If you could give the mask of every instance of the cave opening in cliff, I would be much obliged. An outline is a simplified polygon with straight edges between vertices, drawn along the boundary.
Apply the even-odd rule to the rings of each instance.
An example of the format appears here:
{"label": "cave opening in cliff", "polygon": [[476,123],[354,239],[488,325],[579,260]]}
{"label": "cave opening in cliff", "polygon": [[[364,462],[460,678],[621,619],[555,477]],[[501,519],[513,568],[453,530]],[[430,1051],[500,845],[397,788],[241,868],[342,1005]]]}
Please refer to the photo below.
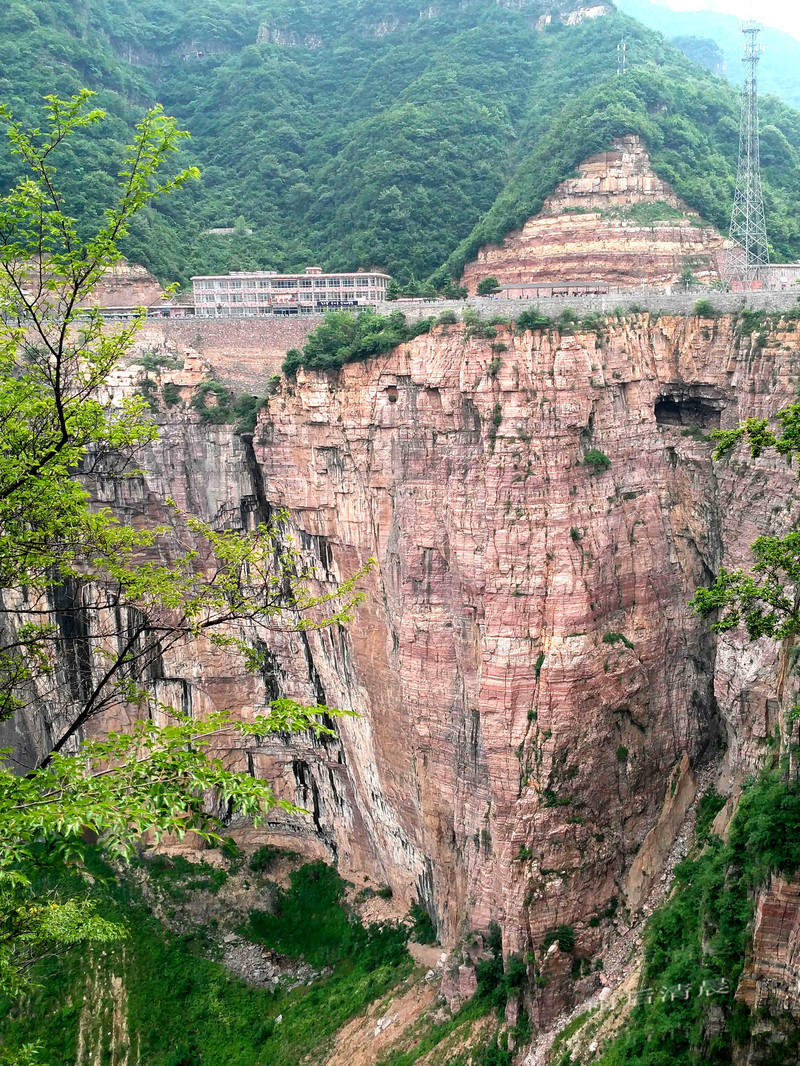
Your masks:
{"label": "cave opening in cliff", "polygon": [[721,410],[711,402],[693,397],[671,395],[667,394],[659,397],[655,402],[654,411],[657,424],[668,426],[697,427],[701,429],[716,429],[720,428]]}

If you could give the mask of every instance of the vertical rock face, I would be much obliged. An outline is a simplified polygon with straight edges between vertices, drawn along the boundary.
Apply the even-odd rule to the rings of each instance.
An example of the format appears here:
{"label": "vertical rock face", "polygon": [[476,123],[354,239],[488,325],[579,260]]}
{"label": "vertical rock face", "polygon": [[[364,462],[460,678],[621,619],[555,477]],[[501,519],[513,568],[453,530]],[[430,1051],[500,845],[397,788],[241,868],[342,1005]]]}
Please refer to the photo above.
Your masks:
{"label": "vertical rock face", "polygon": [[800,1015],[800,990],[798,986],[798,973],[800,969],[800,881],[773,875],[769,883],[758,894],[753,936],[752,952],[742,976],[737,995],[753,1011],[763,1008],[788,1012],[796,1016]]}
{"label": "vertical rock face", "polygon": [[613,287],[660,286],[675,284],[686,267],[699,279],[706,281],[718,279],[717,257],[725,242],[712,228],[703,226],[698,215],[677,197],[669,185],[653,172],[645,146],[637,136],[625,136],[614,141],[611,150],[589,158],[578,169],[578,175],[561,183],[546,201],[540,214],[528,220],[520,232],[510,234],[500,245],[482,248],[476,260],[465,267],[462,281],[473,294],[481,278],[495,276],[503,287],[546,283],[592,287],[600,283]]}
{"label": "vertical rock face", "polygon": [[[368,601],[346,633],[317,635],[312,642],[313,665],[329,700],[361,715],[340,728],[345,787],[329,795],[326,760],[308,772],[317,782],[319,818],[346,863],[363,831],[361,848],[398,892],[418,894],[431,905],[446,940],[496,919],[503,928],[506,951],[525,950],[558,925],[573,925],[578,955],[593,956],[600,948],[603,926],[588,921],[622,897],[628,868],[646,836],[664,816],[647,865],[661,862],[670,842],[670,789],[687,803],[680,762],[696,768],[724,752],[731,774],[753,766],[772,723],[773,649],[716,641],[686,602],[720,565],[747,565],[749,543],[764,529],[783,531],[794,515],[793,474],[775,460],[712,462],[704,432],[751,414],[768,414],[791,400],[795,334],[782,339],[791,349],[752,351],[733,334],[733,322],[643,318],[596,334],[499,334],[491,343],[457,329],[418,339],[388,357],[345,367],[339,375],[302,375],[276,399],[256,435],[255,451],[270,502],[285,507],[334,574],[343,575],[375,556]],[[556,951],[544,964],[550,979],[541,1011],[573,994],[567,957]],[[345,807],[351,812],[341,827],[325,820]],[[651,884],[658,870],[641,868],[638,876]]]}
{"label": "vertical rock face", "polygon": [[[446,943],[497,920],[506,952],[536,950],[547,982],[536,1009],[542,1022],[589,989],[592,976],[575,983],[567,953],[537,951],[557,926],[572,926],[577,956],[600,955],[615,898],[636,908],[657,876],[703,765],[720,759],[730,777],[755,769],[777,713],[774,647],[714,636],[686,605],[695,588],[725,566],[747,566],[750,543],[762,532],[785,532],[796,519],[796,477],[782,460],[739,456],[714,464],[706,432],[749,415],[765,417],[794,400],[799,336],[778,333],[776,347],[753,349],[729,317],[716,320],[637,316],[590,333],[435,330],[385,356],[329,373],[303,374],[272,397],[251,442],[224,426],[203,426],[172,416],[143,464],[149,474],[120,484],[105,501],[132,524],[172,521],[164,496],[219,526],[247,528],[278,506],[289,511],[300,548],[317,563],[321,584],[345,577],[373,557],[367,601],[347,628],[274,634],[263,673],[251,677],[227,647],[165,654],[159,696],[194,712],[226,707],[247,718],[279,694],[354,710],[359,717],[340,720],[337,740],[239,741],[221,752],[231,765],[271,778],[278,794],[307,808],[309,815],[275,815],[268,837],[391,884],[399,901],[424,900]],[[255,841],[265,835],[234,823],[233,834]]]}

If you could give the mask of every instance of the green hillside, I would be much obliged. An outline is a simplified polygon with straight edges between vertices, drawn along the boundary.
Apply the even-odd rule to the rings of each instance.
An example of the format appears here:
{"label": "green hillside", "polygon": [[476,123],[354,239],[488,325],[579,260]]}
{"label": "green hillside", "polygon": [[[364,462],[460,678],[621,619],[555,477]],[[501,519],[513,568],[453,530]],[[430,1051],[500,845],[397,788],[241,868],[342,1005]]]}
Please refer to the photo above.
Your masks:
{"label": "green hillside", "polygon": [[[285,0],[158,0],[13,0],[0,9],[0,95],[23,118],[34,117],[37,98],[48,92],[70,93],[83,84],[97,90],[112,119],[68,160],[61,174],[82,217],[101,210],[109,190],[106,172],[142,107],[158,99],[193,134],[189,153],[203,171],[202,181],[140,219],[125,250],[166,280],[186,280],[191,273],[257,268],[291,269],[315,262],[328,269],[384,268],[404,281],[453,272],[487,239],[498,239],[539,207],[544,196],[586,156],[620,132],[639,131],[648,139],[657,167],[707,219],[726,229],[736,161],[738,105],[735,89],[692,63],[653,32],[617,12],[567,28],[556,16],[544,33],[535,27],[540,14],[560,8],[543,0],[506,8],[491,0],[444,0],[423,12],[408,0],[289,2]],[[800,257],[800,226],[795,217],[800,188],[800,115],[771,99],[764,105],[764,158],[768,222],[776,257]],[[616,44],[624,31],[632,70],[624,80],[616,78]],[[233,236],[209,235],[208,229],[238,226]],[[11,173],[6,159],[0,160],[0,183],[7,182]]]}

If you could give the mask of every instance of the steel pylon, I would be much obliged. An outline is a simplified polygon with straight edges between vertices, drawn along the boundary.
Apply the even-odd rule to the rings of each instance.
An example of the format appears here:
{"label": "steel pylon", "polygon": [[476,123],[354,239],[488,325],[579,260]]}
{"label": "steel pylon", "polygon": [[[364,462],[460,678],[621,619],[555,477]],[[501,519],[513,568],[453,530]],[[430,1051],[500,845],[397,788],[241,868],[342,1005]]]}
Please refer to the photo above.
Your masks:
{"label": "steel pylon", "polygon": [[745,79],[742,90],[740,140],[736,188],[730,226],[730,238],[733,246],[728,253],[726,273],[731,281],[737,281],[746,286],[763,279],[764,269],[769,263],[769,256],[760,168],[759,122],[757,88],[757,69],[763,50],[759,37],[763,26],[754,19],[740,22],[740,27],[745,39],[744,55]]}

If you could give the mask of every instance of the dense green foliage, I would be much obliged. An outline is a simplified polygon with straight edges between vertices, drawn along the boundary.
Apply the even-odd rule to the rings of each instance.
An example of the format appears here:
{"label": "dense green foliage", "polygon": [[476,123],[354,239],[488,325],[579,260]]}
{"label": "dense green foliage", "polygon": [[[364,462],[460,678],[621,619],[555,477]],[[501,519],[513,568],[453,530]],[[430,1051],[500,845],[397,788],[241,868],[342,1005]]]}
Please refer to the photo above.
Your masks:
{"label": "dense green foliage", "polygon": [[369,971],[380,965],[399,965],[407,956],[405,945],[409,931],[403,926],[374,926],[367,928],[348,914],[341,905],[346,885],[330,866],[319,861],[302,866],[291,874],[291,887],[278,893],[271,912],[252,911],[246,933],[248,937],[292,958],[302,958],[315,967],[338,966],[350,958],[358,958]]}
{"label": "dense green foliage", "polygon": [[428,330],[431,325],[430,319],[407,324],[404,315],[398,311],[384,317],[368,310],[355,315],[349,312],[329,312],[320,326],[310,334],[303,349],[290,349],[283,364],[283,371],[292,376],[300,366],[310,369],[337,369],[347,363],[392,351],[396,346]]}
{"label": "dense green foliage", "polygon": [[[703,852],[677,866],[675,886],[669,900],[653,915],[647,932],[643,988],[653,990],[652,1002],[636,1005],[623,1035],[608,1048],[601,1059],[602,1066],[626,1063],[642,1066],[690,1066],[702,1063],[712,1066],[727,1066],[732,1060],[732,1049],[750,1035],[752,1019],[746,1006],[734,1002],[732,993],[741,975],[750,936],[749,924],[753,910],[754,891],[774,870],[790,874],[800,869],[800,788],[773,772],[744,790],[726,844],[712,836]],[[778,1024],[773,1033],[774,1045],[759,1062],[778,1064],[795,1062],[800,1044],[800,1033],[794,1025],[784,1034]],[[723,978],[729,991],[700,996],[704,982],[719,982]]]}
{"label": "dense green foliage", "polygon": [[[137,219],[125,249],[164,278],[186,280],[190,274],[252,268],[297,269],[313,261],[332,269],[382,267],[397,276],[401,290],[423,292],[420,282],[447,261],[436,282],[442,286],[483,243],[500,238],[536,211],[555,184],[618,133],[642,132],[651,148],[656,167],[705,218],[726,229],[736,164],[738,105],[735,89],[692,63],[652,31],[617,13],[566,28],[556,18],[545,33],[535,30],[536,17],[553,4],[499,5],[492,0],[445,0],[424,14],[407,0],[321,0],[316,4],[271,0],[168,0],[156,5],[140,0],[15,0],[0,10],[0,94],[28,118],[39,95],[95,87],[112,118],[103,130],[88,132],[62,171],[79,218],[95,218],[110,194],[104,177],[142,104],[158,100],[193,134],[187,157],[201,165],[203,181]],[[800,117],[772,98],[763,104],[763,156],[769,232],[778,258],[800,256],[800,233],[793,209],[799,182]],[[631,73],[623,81],[614,76],[617,41],[625,33]],[[11,172],[0,167],[0,188]]]}
{"label": "dense green foliage", "polygon": [[[77,953],[38,964],[36,988],[21,1007],[0,999],[0,1050],[10,1050],[35,1038],[42,1042],[41,1061],[49,1066],[74,1066],[83,994],[101,998],[94,1005],[100,1021],[111,974],[122,978],[127,1001],[127,1021],[135,1057],[149,1066],[257,1066],[295,1066],[369,1002],[395,985],[410,971],[411,961],[404,947],[407,932],[401,927],[364,927],[344,909],[341,900],[345,885],[331,868],[317,862],[294,873],[290,890],[280,894],[280,907],[263,938],[270,947],[293,954],[299,948],[321,960],[313,942],[337,946],[335,952],[324,956],[334,973],[290,992],[255,989],[232,977],[215,959],[216,948],[204,929],[187,926],[183,934],[172,932],[154,918],[131,880],[118,881],[97,857],[90,861],[95,879],[91,892],[100,913],[112,921],[125,923],[128,933],[123,945],[88,959]],[[160,860],[152,872],[161,888],[173,880],[168,896],[175,899],[213,888],[221,872],[179,861]],[[60,887],[81,895],[86,885],[59,869]],[[308,926],[303,933],[299,927],[300,917]]]}

